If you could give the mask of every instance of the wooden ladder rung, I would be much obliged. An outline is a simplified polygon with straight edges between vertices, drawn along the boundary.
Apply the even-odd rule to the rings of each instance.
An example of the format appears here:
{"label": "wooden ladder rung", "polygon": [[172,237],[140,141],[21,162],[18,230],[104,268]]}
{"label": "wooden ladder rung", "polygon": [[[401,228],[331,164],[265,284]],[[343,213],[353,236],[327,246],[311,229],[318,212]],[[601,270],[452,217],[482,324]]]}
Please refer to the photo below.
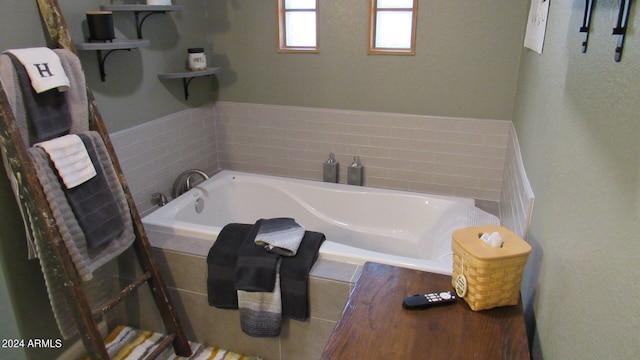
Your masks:
{"label": "wooden ladder rung", "polygon": [[173,333],[169,333],[171,334],[166,335],[158,345],[155,350],[146,357],[145,360],[153,360],[157,358],[173,341],[174,340],[176,335]]}
{"label": "wooden ladder rung", "polygon": [[151,279],[152,276],[150,271],[147,271],[140,276],[136,279],[130,284],[122,290],[119,294],[114,297],[105,305],[101,308],[97,310],[92,313],[93,318],[97,320],[101,319],[104,315],[123,300],[134,292],[139,287]]}

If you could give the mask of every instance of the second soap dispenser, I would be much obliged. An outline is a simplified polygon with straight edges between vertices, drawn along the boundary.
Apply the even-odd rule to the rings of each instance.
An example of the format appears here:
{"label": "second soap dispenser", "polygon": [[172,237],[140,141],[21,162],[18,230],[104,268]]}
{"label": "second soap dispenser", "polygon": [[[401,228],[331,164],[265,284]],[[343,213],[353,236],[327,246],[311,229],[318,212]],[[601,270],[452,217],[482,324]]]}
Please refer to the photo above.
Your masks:
{"label": "second soap dispenser", "polygon": [[348,167],[347,176],[347,180],[348,184],[362,186],[363,184],[363,167],[360,161],[359,156],[354,156],[353,163]]}

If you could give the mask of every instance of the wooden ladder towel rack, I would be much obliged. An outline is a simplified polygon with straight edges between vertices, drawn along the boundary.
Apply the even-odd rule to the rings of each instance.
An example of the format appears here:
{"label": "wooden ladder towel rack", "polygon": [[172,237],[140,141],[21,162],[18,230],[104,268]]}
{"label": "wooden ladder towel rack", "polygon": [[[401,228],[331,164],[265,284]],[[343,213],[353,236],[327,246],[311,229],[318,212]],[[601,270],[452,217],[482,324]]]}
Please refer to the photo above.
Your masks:
{"label": "wooden ladder towel rack", "polygon": [[[42,253],[55,259],[53,274],[59,282],[64,285],[64,296],[70,309],[77,328],[88,354],[91,359],[110,359],[97,323],[105,314],[142,285],[148,284],[168,334],[157,349],[147,358],[154,358],[172,343],[177,356],[191,356],[191,349],[180,320],[170,298],[166,285],[152,256],[152,251],[137,210],[102,118],[98,110],[91,89],[86,88],[89,111],[89,128],[101,135],[128,203],[133,223],[135,238],[133,245],[143,273],[99,310],[92,311],[83,288],[81,279],[65,246],[42,188],[38,180],[33,162],[28,153],[28,146],[24,141],[4,89],[0,83],[0,138],[5,152],[7,164],[15,176],[21,210],[31,215],[35,235],[48,240]],[[77,55],[77,51],[73,43],[65,20],[56,0],[37,0],[40,13],[51,39],[51,47],[67,49]]]}

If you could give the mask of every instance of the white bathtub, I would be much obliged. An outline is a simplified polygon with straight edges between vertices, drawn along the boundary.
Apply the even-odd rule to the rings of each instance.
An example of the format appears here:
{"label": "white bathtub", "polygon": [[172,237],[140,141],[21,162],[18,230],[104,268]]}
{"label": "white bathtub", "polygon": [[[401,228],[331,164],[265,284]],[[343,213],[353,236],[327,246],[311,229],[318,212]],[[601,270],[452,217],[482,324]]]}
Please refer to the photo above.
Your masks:
{"label": "white bathtub", "polygon": [[[202,256],[206,256],[222,227],[229,223],[253,223],[260,218],[291,217],[307,229],[324,233],[327,239],[320,248],[320,258],[357,264],[372,261],[444,274],[452,274],[451,234],[454,229],[481,224],[499,224],[498,218],[475,207],[473,199],[440,196],[277,177],[229,171],[225,170],[142,219],[153,246]],[[198,214],[196,203],[203,207]]]}

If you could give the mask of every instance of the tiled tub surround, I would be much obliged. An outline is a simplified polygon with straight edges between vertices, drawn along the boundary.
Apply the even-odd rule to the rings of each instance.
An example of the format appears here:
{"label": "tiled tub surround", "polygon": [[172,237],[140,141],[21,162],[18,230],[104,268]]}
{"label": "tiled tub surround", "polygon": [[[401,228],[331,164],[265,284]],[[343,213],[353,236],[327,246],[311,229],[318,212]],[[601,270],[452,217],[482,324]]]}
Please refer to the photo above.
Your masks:
{"label": "tiled tub surround", "polygon": [[[206,258],[167,250],[154,249],[154,255],[162,273],[170,289],[170,294],[190,340],[201,342],[241,353],[258,355],[267,360],[290,360],[318,359],[341,314],[355,281],[361,270],[360,266],[323,260],[318,260],[312,269],[310,279],[310,307],[311,317],[304,322],[284,318],[280,338],[254,338],[243,333],[240,327],[239,314],[237,310],[218,309],[208,305],[206,283],[207,269]],[[145,287],[125,303],[118,306],[114,322],[125,321],[129,324],[156,331],[163,331],[159,313],[152,304],[150,291]],[[136,256],[130,251],[120,260],[120,274],[123,284],[130,282],[140,272],[139,268],[132,268],[133,260],[127,261],[127,256]]]}
{"label": "tiled tub surround", "polygon": [[513,125],[510,130],[510,135],[506,153],[504,176],[503,177],[502,188],[499,206],[502,225],[510,229],[522,238],[526,238],[530,223],[534,204],[534,194],[526,175],[518,141]]}
{"label": "tiled tub surround", "polygon": [[149,196],[157,190],[169,194],[172,180],[183,170],[196,167],[211,172],[219,168],[314,180],[322,179],[322,163],[334,151],[340,164],[340,182],[346,183],[346,170],[355,155],[359,155],[364,166],[365,186],[466,197],[497,204],[500,199],[506,153],[512,126],[511,121],[499,120],[469,119],[283,106],[228,102],[219,102],[202,108],[182,111],[138,126],[111,134],[112,139],[140,212],[145,213],[152,209]]}
{"label": "tiled tub surround", "polygon": [[365,185],[375,187],[472,198],[493,201],[499,201],[506,149],[511,121],[452,118],[370,112],[223,102],[218,102],[216,106],[216,136],[220,166],[227,169],[290,177],[320,180],[322,176],[322,163],[332,151],[340,163],[340,182],[345,183],[347,166],[352,162],[354,155],[359,155],[365,168]]}
{"label": "tiled tub surround", "polygon": [[211,173],[219,168],[217,150],[215,139],[215,123],[213,105],[208,105],[175,113],[138,126],[110,134],[111,139],[139,212],[146,213],[154,208],[150,201],[152,193],[163,192],[168,198],[174,180],[180,172],[190,168],[199,168]]}

